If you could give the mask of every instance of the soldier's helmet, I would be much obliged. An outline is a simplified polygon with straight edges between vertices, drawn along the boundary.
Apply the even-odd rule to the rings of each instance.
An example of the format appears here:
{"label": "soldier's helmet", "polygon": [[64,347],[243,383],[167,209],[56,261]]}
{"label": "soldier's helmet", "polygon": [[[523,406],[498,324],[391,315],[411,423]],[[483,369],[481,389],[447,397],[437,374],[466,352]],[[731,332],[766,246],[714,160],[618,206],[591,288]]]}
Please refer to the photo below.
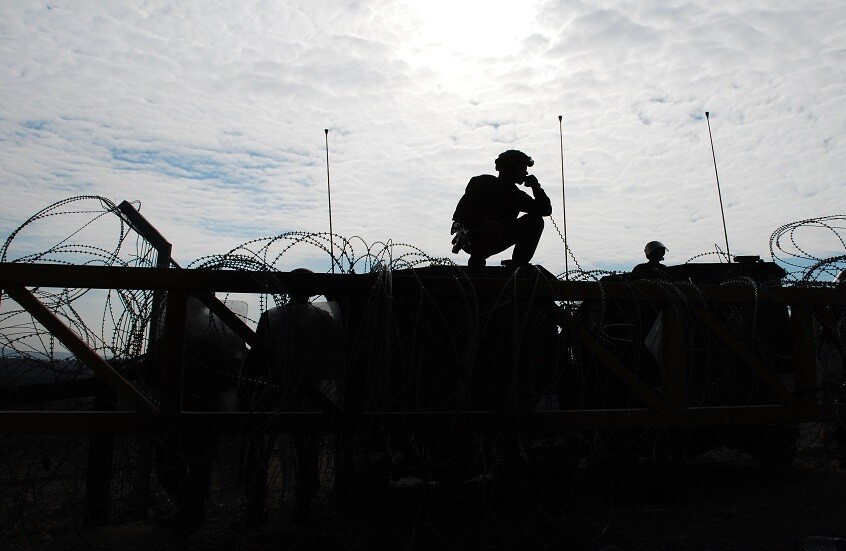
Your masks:
{"label": "soldier's helmet", "polygon": [[521,151],[517,150],[507,150],[499,155],[495,161],[495,167],[498,172],[505,168],[520,167],[528,168],[534,165],[533,159]]}

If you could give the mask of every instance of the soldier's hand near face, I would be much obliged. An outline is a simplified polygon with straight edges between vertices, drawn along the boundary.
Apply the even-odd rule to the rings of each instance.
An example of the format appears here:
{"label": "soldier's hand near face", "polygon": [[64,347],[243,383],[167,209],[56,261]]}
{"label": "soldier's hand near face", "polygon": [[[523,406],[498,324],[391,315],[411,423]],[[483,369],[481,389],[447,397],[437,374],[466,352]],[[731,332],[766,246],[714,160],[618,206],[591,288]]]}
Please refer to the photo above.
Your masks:
{"label": "soldier's hand near face", "polygon": [[525,180],[522,184],[527,187],[534,188],[537,186],[540,186],[538,179],[533,175],[527,175]]}

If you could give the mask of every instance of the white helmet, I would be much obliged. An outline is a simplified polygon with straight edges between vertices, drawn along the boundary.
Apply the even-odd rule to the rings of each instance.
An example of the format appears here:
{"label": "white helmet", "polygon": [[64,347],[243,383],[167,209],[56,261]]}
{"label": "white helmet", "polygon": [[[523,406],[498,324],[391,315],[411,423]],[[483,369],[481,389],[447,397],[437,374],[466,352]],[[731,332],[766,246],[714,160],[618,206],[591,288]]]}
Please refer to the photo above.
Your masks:
{"label": "white helmet", "polygon": [[668,251],[667,247],[659,241],[651,241],[646,244],[644,248],[644,252],[647,256],[655,250],[659,248],[662,248]]}

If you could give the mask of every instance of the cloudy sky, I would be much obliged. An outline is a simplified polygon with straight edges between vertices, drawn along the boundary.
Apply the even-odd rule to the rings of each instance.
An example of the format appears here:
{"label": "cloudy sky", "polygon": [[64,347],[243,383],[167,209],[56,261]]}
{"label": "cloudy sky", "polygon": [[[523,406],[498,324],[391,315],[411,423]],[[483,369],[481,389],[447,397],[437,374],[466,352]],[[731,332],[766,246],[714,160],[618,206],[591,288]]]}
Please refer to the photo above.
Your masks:
{"label": "cloudy sky", "polygon": [[[563,157],[569,245],[584,269],[621,269],[641,261],[643,243],[656,238],[669,245],[668,263],[679,263],[724,243],[705,111],[709,111],[732,254],[768,254],[769,235],[780,225],[800,219],[843,213],[846,187],[846,7],[841,0],[781,1],[611,1],[543,0],[531,2],[461,1],[153,1],[19,1],[0,3],[0,237],[5,237],[29,216],[52,202],[84,193],[140,201],[143,213],[174,243],[174,256],[182,264],[256,238],[292,231],[328,231],[324,127],[328,129],[334,232],[349,237],[414,244],[430,254],[466,263],[466,254],[450,255],[450,215],[470,176],[493,172],[493,160],[503,149],[521,149],[536,159],[533,171],[553,199],[554,219],[562,227],[562,182],[558,114],[563,116]],[[564,267],[563,243],[549,222],[535,260],[558,274]],[[843,253],[841,245],[826,235],[808,234],[803,245],[820,256]]]}

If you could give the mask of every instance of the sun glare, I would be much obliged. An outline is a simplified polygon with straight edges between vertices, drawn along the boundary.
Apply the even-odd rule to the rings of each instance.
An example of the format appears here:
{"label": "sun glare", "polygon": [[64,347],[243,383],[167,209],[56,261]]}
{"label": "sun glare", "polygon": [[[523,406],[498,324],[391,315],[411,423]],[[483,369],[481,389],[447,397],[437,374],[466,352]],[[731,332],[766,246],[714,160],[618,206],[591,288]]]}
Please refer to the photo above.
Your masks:
{"label": "sun glare", "polygon": [[521,42],[533,32],[532,26],[535,10],[535,2],[518,3],[512,2],[469,0],[429,0],[424,2],[407,4],[407,12],[410,19],[419,23],[412,36],[408,36],[403,58],[412,65],[430,67],[443,72],[460,74],[465,72],[465,66],[481,58],[500,57],[520,54]]}

